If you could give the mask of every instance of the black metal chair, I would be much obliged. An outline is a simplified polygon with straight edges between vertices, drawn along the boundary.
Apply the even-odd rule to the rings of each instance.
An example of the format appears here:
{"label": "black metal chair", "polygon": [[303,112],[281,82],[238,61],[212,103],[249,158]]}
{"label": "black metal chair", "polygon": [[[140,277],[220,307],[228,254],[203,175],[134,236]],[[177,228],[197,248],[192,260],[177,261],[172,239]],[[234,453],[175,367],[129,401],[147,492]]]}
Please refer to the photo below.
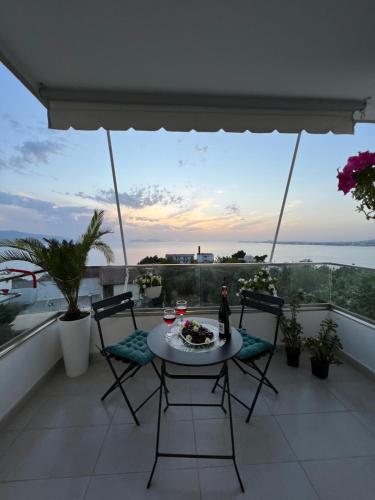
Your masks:
{"label": "black metal chair", "polygon": [[[269,366],[276,348],[280,319],[283,313],[282,308],[285,302],[282,298],[250,291],[243,291],[241,302],[242,307],[238,329],[243,337],[243,347],[236,357],[232,359],[235,365],[245,374],[250,376],[259,382],[254,398],[250,407],[233,394],[231,396],[238,402],[249,410],[246,422],[248,423],[252,415],[260,392],[262,388],[263,384],[267,386],[277,393],[278,391],[266,376]],[[273,343],[261,338],[250,335],[242,325],[245,307],[256,309],[260,311],[269,313],[276,317],[276,322]],[[257,360],[264,356],[268,356],[263,370],[256,364]],[[220,383],[220,378],[224,375],[220,373],[211,392],[214,392],[217,386],[223,388]],[[251,369],[251,372],[244,368],[242,364]]]}
{"label": "black metal chair", "polygon": [[[127,380],[135,375],[146,364],[151,363],[160,381],[161,377],[153,360],[154,356],[149,349],[147,345],[147,338],[148,332],[138,329],[137,326],[133,308],[134,304],[131,291],[99,301],[92,304],[95,319],[97,323],[101,346],[97,348],[105,358],[115,379],[115,381],[103,395],[101,398],[102,401],[117,388],[121,391],[123,397],[131,413],[136,424],[140,425],[136,414],[159,390],[159,385],[135,410],[131,405],[123,385]],[[130,310],[134,329],[133,333],[120,342],[106,346],[104,340],[101,321],[125,310]],[[116,370],[114,365],[116,361],[127,365],[120,375]]]}

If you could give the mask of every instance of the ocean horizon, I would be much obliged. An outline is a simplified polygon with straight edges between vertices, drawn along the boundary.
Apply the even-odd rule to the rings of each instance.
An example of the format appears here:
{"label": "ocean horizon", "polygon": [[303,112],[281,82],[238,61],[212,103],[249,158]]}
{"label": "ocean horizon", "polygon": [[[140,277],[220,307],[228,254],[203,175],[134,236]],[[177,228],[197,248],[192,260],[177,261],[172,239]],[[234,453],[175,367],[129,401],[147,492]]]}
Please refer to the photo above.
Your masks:
{"label": "ocean horizon", "polygon": [[[164,258],[167,253],[189,253],[196,254],[200,245],[201,251],[213,253],[215,257],[231,255],[239,250],[244,250],[247,255],[271,255],[272,243],[262,242],[216,241],[192,242],[152,241],[129,241],[126,246],[128,262],[129,265],[136,265],[143,257],[157,255]],[[291,244],[282,243],[276,246],[273,262],[277,263],[292,262],[299,262],[304,259],[309,259],[313,262],[327,262],[375,268],[375,246],[347,246],[339,245]],[[124,261],[121,246],[112,246],[115,256],[115,264],[122,265]],[[91,253],[89,259],[89,265],[105,265],[104,259],[96,253]]]}

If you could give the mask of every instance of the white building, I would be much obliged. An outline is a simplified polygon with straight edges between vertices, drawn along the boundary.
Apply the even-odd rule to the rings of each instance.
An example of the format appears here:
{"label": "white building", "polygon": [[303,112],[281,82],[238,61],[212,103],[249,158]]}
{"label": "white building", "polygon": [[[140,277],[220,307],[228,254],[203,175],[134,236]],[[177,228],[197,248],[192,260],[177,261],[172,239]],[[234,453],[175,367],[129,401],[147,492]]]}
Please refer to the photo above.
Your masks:
{"label": "white building", "polygon": [[193,263],[194,259],[194,254],[184,254],[180,253],[182,254],[166,254],[166,258],[172,260],[178,264],[186,264]]}
{"label": "white building", "polygon": [[213,263],[214,261],[214,254],[212,253],[198,253],[197,256],[197,263]]}

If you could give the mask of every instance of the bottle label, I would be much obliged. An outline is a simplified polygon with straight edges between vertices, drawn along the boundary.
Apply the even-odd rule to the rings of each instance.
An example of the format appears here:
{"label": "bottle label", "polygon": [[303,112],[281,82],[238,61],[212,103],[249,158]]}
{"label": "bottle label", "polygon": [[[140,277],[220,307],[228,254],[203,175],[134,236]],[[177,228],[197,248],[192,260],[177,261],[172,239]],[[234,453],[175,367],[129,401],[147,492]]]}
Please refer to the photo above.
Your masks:
{"label": "bottle label", "polygon": [[225,327],[224,323],[220,322],[219,323],[219,335],[220,337],[224,336],[225,332]]}

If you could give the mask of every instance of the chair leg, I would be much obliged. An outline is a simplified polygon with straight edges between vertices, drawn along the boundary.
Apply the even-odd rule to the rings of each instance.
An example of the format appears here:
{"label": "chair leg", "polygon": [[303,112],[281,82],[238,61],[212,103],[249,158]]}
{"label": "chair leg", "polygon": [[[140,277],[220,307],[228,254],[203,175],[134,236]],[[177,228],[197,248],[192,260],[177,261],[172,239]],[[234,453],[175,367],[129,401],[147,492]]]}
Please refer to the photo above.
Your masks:
{"label": "chair leg", "polygon": [[[251,373],[250,373],[243,368],[237,360],[233,359],[232,360],[237,367],[245,374],[259,381],[261,379],[257,377]],[[245,361],[241,361],[244,363],[252,369],[256,371],[262,377],[263,373],[260,369],[255,363],[255,362],[246,363]],[[280,392],[276,389],[276,388],[266,376],[264,379],[264,384],[266,385],[271,389],[277,394]]]}
{"label": "chair leg", "polygon": [[[138,372],[141,367],[142,366],[136,366],[135,370],[134,365],[130,365],[118,378],[119,379],[121,384],[123,383],[127,380],[132,377]],[[101,401],[104,401],[106,397],[118,387],[119,383],[117,380],[116,380],[103,395],[101,398]],[[133,372],[129,376],[124,379],[124,377],[127,373],[134,369]]]}
{"label": "chair leg", "polygon": [[[277,394],[280,393],[267,377],[264,378],[264,383],[270,388]],[[255,363],[256,362],[252,362],[251,365],[261,376],[263,372],[260,369]],[[273,352],[272,354],[271,358],[273,356]]]}
{"label": "chair leg", "polygon": [[260,381],[255,395],[250,408],[246,421],[246,423],[248,423],[253,413],[257,400],[266,376],[267,371],[273,355],[272,351],[268,359]]}
{"label": "chair leg", "polygon": [[116,381],[114,385],[118,385],[119,388],[128,407],[130,412],[131,412],[133,419],[137,426],[140,426],[139,421],[134,411],[130,402],[122,385],[121,378],[118,377],[117,373],[108,357],[106,357],[108,363]]}

